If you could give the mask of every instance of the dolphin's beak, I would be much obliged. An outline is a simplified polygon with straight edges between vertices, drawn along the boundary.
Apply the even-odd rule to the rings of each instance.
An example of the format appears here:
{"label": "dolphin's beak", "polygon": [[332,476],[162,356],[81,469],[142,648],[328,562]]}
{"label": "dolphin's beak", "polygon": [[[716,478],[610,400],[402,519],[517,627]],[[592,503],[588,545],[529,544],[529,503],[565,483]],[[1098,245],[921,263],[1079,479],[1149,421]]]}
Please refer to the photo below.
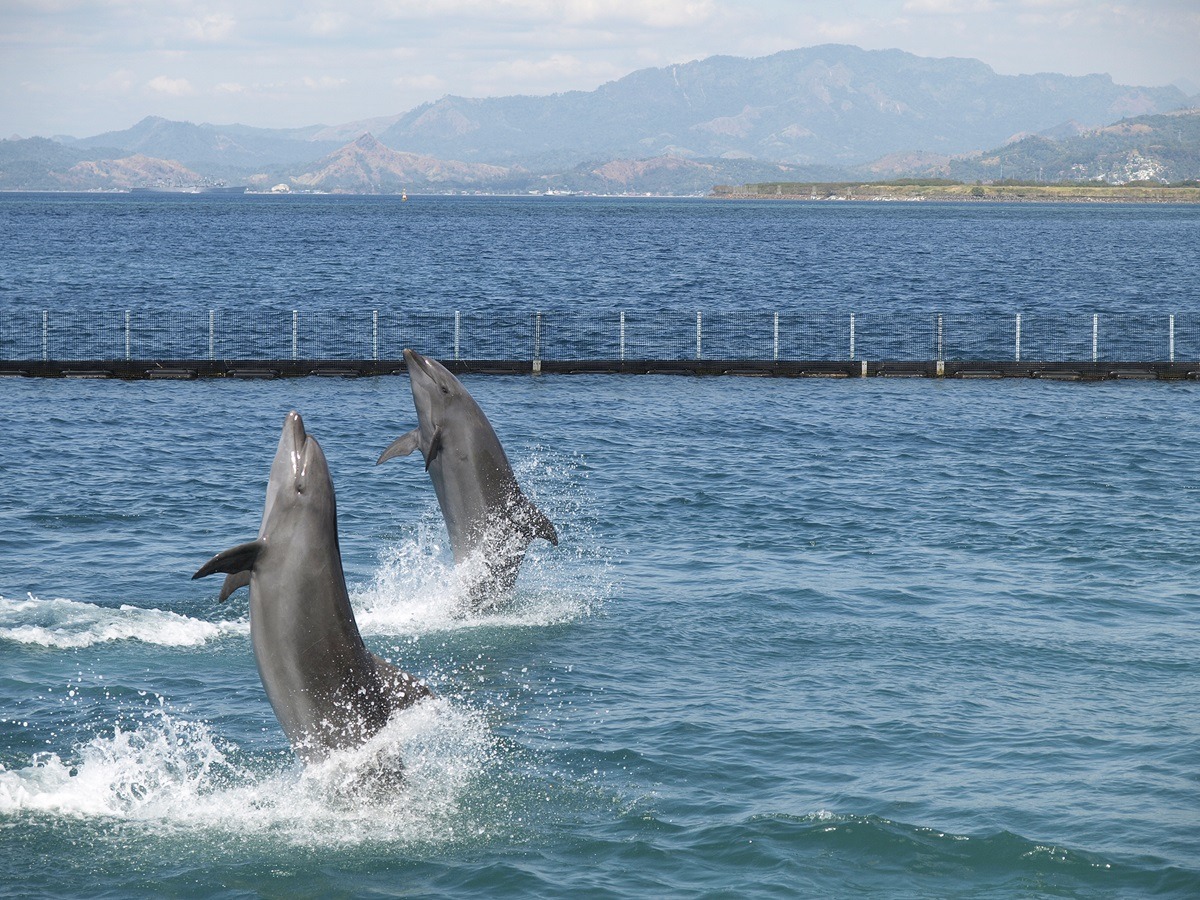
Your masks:
{"label": "dolphin's beak", "polygon": [[415,368],[426,374],[428,366],[426,358],[412,349],[404,348],[403,353],[410,376]]}
{"label": "dolphin's beak", "polygon": [[297,474],[302,471],[304,464],[304,454],[307,437],[301,416],[295,411],[290,411],[286,418],[283,429],[283,444],[289,453],[293,474]]}

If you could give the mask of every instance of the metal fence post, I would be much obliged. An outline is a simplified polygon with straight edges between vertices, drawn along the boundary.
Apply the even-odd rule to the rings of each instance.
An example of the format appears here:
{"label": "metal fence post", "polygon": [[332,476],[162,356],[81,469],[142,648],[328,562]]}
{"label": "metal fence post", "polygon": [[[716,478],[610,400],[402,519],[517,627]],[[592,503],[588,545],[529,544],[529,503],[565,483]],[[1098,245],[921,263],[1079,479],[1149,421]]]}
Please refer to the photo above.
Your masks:
{"label": "metal fence post", "polygon": [[534,349],[532,369],[534,375],[540,374],[541,370],[541,337],[542,313],[538,310],[535,314],[534,343]]}
{"label": "metal fence post", "polygon": [[944,359],[944,337],[943,314],[937,314],[936,323],[936,373],[938,377],[943,377],[945,372]]}
{"label": "metal fence post", "polygon": [[[123,357],[119,335],[116,349],[107,345],[116,310],[95,312],[94,318],[86,312],[69,312],[60,318],[60,331],[55,359],[80,357],[94,361],[98,353],[113,361],[133,362],[133,310],[123,309]],[[881,332],[883,344],[869,346],[869,353],[859,354],[856,313],[849,313],[849,357],[857,369],[865,356],[875,355],[885,359],[895,343],[909,355],[918,342],[922,372],[942,374],[962,367],[965,350],[957,345],[955,367],[947,367],[946,325],[944,312],[935,314],[932,324],[921,314],[926,324],[935,325],[933,348],[924,345],[923,328],[918,319],[913,329],[900,326],[894,335]],[[1177,313],[1167,315],[1167,354],[1153,348],[1158,339],[1152,336],[1159,326],[1118,316],[1106,355],[1106,365],[1134,362],[1152,362],[1161,368],[1163,354],[1171,366],[1177,365]],[[183,316],[170,315],[159,321],[152,312],[144,317],[138,360],[159,359],[176,352],[181,338],[186,345],[181,352],[198,362],[206,358],[203,344],[191,343],[197,336],[191,333],[199,314],[199,309]],[[541,374],[545,355],[544,311],[536,310],[531,321],[523,314],[503,319],[487,342],[482,355],[501,352],[511,360],[530,354],[533,373]],[[720,318],[710,361],[732,358],[765,361],[757,317],[767,315],[763,310],[744,319]],[[599,320],[580,329],[574,315],[553,318],[557,358],[569,351],[585,359],[612,361],[611,347],[603,333],[607,327]],[[1029,352],[1034,361],[1066,354],[1069,362],[1085,365],[1087,348],[1074,345],[1083,336],[1074,334],[1074,317],[1087,315],[1077,312],[1065,317],[1061,325],[1042,322],[1035,313],[1034,349]],[[964,332],[955,338],[971,351],[967,356],[978,356],[974,342],[981,342],[987,360],[1004,359],[1003,323],[971,319],[950,314],[952,326]],[[789,360],[808,352],[809,340],[806,330],[814,322],[823,335],[832,327],[832,348],[823,339],[816,351],[818,358],[832,362],[842,357],[836,348],[836,321],[844,312],[807,318],[793,316],[791,344],[788,349]],[[634,360],[650,354],[666,364],[665,356],[682,353],[682,335],[678,331],[671,337],[675,316],[682,316],[682,310],[660,316],[648,326],[653,334],[671,342],[661,355],[643,342],[631,352]],[[337,339],[331,322],[318,313],[310,323],[309,346],[303,358],[318,358],[331,351],[322,343]],[[359,344],[353,352],[364,371],[372,369],[371,361],[380,362],[380,309],[371,310],[370,354]],[[1018,365],[1024,359],[1023,313],[1016,313],[1010,334],[1012,358]],[[249,357],[287,360],[287,352],[274,343],[276,334],[248,350]],[[771,314],[771,358],[776,364],[782,360],[782,314],[776,311]],[[459,361],[482,351],[479,345],[468,353],[462,349],[462,314],[454,310],[453,358]],[[627,310],[618,310],[618,358],[622,364],[629,359]],[[695,310],[694,359],[699,362],[707,359],[704,343],[703,311]],[[216,310],[207,310],[207,360],[216,361]],[[1091,363],[1097,367],[1100,360],[1100,313],[1091,316]],[[41,315],[41,360],[50,362],[50,324],[48,307]],[[299,338],[299,309],[291,310],[291,360],[301,361]],[[235,337],[222,348],[222,356],[247,354]],[[27,331],[21,337],[21,352],[32,358],[36,344],[29,344]],[[1192,352],[1185,333],[1184,360]],[[532,339],[524,351],[520,349],[522,340]],[[571,346],[565,350],[559,346],[565,339]],[[522,331],[532,323],[532,334]],[[348,329],[361,337],[355,326]],[[241,320],[233,322],[235,331]]]}

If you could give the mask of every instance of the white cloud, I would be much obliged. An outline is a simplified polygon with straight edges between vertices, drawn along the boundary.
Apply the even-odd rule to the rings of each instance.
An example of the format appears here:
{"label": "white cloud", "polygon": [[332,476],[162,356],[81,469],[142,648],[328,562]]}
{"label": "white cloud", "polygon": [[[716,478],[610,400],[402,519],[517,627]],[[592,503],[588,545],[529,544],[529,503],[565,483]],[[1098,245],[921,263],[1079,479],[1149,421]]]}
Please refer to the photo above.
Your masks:
{"label": "white cloud", "polygon": [[311,17],[308,28],[311,34],[323,37],[331,36],[343,32],[350,21],[347,16],[340,12],[324,10]]}
{"label": "white cloud", "polygon": [[215,13],[199,18],[188,19],[185,23],[185,28],[188,35],[194,40],[202,42],[217,42],[226,40],[233,32],[237,23],[233,17],[223,13]]}
{"label": "white cloud", "polygon": [[243,94],[247,92],[247,88],[242,84],[231,82],[224,82],[216,85],[214,91],[218,94]]}
{"label": "white cloud", "polygon": [[391,85],[402,90],[433,93],[445,91],[446,85],[443,79],[434,74],[423,74],[421,75],[413,75],[399,76],[392,79]]}
{"label": "white cloud", "polygon": [[108,94],[120,94],[127,93],[132,90],[136,82],[136,76],[130,69],[122,68],[113,71],[94,83],[81,85],[82,90]]}
{"label": "white cloud", "polygon": [[305,76],[300,81],[300,85],[311,90],[327,90],[343,86],[349,82],[344,78],[337,78],[330,76],[321,76],[317,77]]}
{"label": "white cloud", "polygon": [[547,58],[538,60],[519,59],[504,61],[493,66],[483,74],[486,78],[499,80],[507,82],[516,81],[520,82],[558,76],[573,77],[579,74],[583,68],[581,61],[573,56],[562,54],[555,54]]}
{"label": "white cloud", "polygon": [[419,20],[434,19],[446,22],[479,21],[525,22],[544,28],[552,28],[557,24],[575,24],[622,23],[654,28],[684,27],[708,20],[716,13],[718,0],[440,0],[432,4],[427,0],[378,0],[374,10],[387,18]]}
{"label": "white cloud", "polygon": [[709,0],[568,0],[564,3],[536,3],[549,10],[560,9],[564,20],[570,23],[627,22],[654,28],[684,27],[699,24],[711,18],[715,11],[714,3]]}
{"label": "white cloud", "polygon": [[189,81],[184,78],[172,78],[165,76],[157,76],[149,81],[146,86],[152,92],[170,96],[181,97],[194,95],[196,91]]}
{"label": "white cloud", "polygon": [[915,14],[950,15],[960,15],[993,12],[997,4],[991,0],[906,0],[902,8],[904,13]]}

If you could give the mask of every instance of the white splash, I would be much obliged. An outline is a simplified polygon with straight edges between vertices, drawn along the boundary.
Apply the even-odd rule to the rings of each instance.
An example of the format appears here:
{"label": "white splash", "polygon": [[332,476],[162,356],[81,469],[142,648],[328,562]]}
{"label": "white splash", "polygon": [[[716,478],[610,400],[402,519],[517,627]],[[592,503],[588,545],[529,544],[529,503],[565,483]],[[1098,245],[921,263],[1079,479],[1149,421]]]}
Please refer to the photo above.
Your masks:
{"label": "white splash", "polygon": [[590,616],[611,589],[606,569],[569,548],[530,548],[513,594],[493,609],[477,610],[471,606],[471,588],[483,576],[482,560],[455,565],[443,540],[433,527],[421,527],[410,540],[402,541],[381,553],[381,563],[370,583],[350,593],[360,629],[366,634],[416,634],[490,626],[513,627],[543,627]]}
{"label": "white splash", "polygon": [[148,711],[142,721],[77,747],[69,760],[52,753],[36,754],[24,768],[8,770],[0,765],[0,818],[45,814],[76,819],[141,824],[156,833],[214,831],[308,846],[349,845],[370,842],[437,844],[477,838],[490,828],[470,802],[494,764],[495,742],[481,713],[457,707],[444,700],[431,700],[396,714],[383,730],[360,748],[334,755],[322,763],[304,768],[295,763],[262,774],[233,759],[237,751],[215,738],[207,724],[183,721],[162,710]]}
{"label": "white splash", "polygon": [[249,633],[249,619],[212,622],[165,610],[124,605],[116,608],[62,598],[40,599],[30,595],[25,601],[0,597],[0,640],[61,649],[82,648],[109,642],[132,640],[170,647],[196,647],[229,635]]}
{"label": "white splash", "polygon": [[143,721],[131,726],[118,724],[111,736],[97,737],[76,748],[77,758],[65,761],[55,753],[37,753],[26,768],[7,770],[0,766],[0,816],[25,811],[35,811],[77,817],[141,818],[175,806],[188,807],[221,770],[232,770],[206,725],[181,721],[159,710],[147,712]]}
{"label": "white splash", "polygon": [[586,478],[581,462],[542,452],[526,457],[514,470],[529,496],[556,525],[561,539],[558,548],[536,540],[529,546],[513,595],[501,601],[495,608],[483,611],[472,609],[470,590],[484,576],[482,559],[454,565],[440,511],[432,498],[420,519],[410,524],[406,536],[380,553],[380,564],[369,583],[350,591],[359,628],[368,634],[415,634],[482,627],[542,627],[576,620],[594,613],[615,588],[609,560],[597,548],[587,521],[588,504],[582,482]]}

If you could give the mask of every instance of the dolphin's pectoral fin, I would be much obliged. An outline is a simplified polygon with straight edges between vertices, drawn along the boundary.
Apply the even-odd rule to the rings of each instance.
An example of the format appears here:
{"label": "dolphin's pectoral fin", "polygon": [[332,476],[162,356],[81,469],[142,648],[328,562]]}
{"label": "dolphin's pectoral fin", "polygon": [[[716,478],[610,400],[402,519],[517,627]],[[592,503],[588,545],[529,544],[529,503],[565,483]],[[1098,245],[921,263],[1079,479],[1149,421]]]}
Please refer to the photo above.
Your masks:
{"label": "dolphin's pectoral fin", "polygon": [[376,463],[378,465],[389,459],[399,456],[406,456],[419,448],[420,432],[418,427],[398,438],[383,451]]}
{"label": "dolphin's pectoral fin", "polygon": [[[245,582],[236,582],[229,592],[249,583],[249,572],[266,543],[260,539],[236,546],[217,554],[207,562],[192,576],[193,580],[218,572],[226,573],[232,576],[246,572]],[[229,595],[223,591],[222,600]],[[228,579],[225,587],[229,587]]]}
{"label": "dolphin's pectoral fin", "polygon": [[532,537],[539,537],[546,540],[554,546],[558,546],[558,537],[555,527],[549,519],[535,504],[522,494],[518,494],[517,511],[517,520]]}
{"label": "dolphin's pectoral fin", "polygon": [[404,709],[421,700],[434,696],[428,687],[412,675],[403,671],[375,654],[371,653],[379,677],[388,692],[392,710]]}
{"label": "dolphin's pectoral fin", "polygon": [[242,571],[228,574],[225,580],[218,598],[219,603],[225,602],[231,594],[243,587],[248,587],[251,580],[251,570],[244,570]]}
{"label": "dolphin's pectoral fin", "polygon": [[435,428],[434,433],[430,441],[429,449],[425,453],[425,468],[427,472],[430,465],[441,451],[443,430],[440,425]]}

